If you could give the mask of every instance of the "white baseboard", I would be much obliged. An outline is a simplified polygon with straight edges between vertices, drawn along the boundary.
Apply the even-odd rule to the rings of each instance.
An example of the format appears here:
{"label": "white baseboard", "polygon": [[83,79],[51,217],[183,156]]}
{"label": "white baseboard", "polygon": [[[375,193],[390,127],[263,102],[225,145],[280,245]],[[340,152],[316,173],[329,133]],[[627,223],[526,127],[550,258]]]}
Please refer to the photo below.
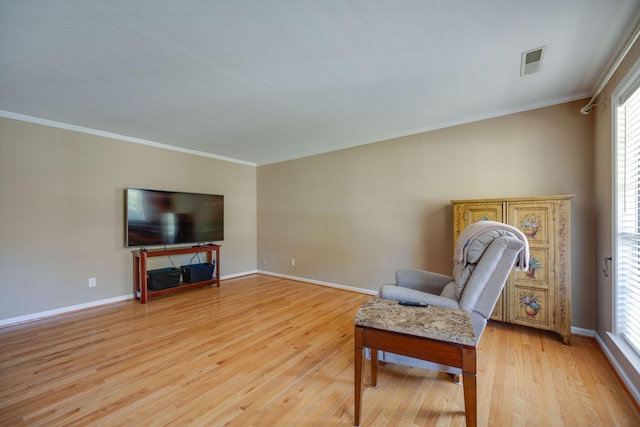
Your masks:
{"label": "white baseboard", "polygon": [[[130,294],[121,296],[62,308],[15,317],[14,318],[0,319],[0,327],[31,321],[53,316],[114,303],[134,298],[134,294]],[[302,277],[288,275],[267,271],[257,270],[248,271],[222,276],[221,280],[231,279],[254,274],[261,274],[289,279],[324,286],[366,294],[371,295],[376,295],[377,291],[322,281],[315,280]],[[592,337],[596,336],[595,331],[575,327],[571,327],[571,333],[584,336]]]}
{"label": "white baseboard", "polygon": [[[8,326],[23,323],[72,312],[89,308],[93,308],[105,305],[132,299],[134,298],[134,293],[126,295],[100,300],[90,302],[41,312],[5,319],[0,319],[0,327]],[[221,280],[229,279],[249,275],[258,273],[258,270],[246,271],[248,272],[237,273],[221,277]]]}
{"label": "white baseboard", "polygon": [[283,274],[260,270],[256,273],[272,276],[284,278],[303,282],[325,286],[334,288],[356,292],[371,295],[375,295],[379,292],[372,290],[338,284],[310,279],[302,277],[292,276]]}
{"label": "white baseboard", "polygon": [[576,327],[571,327],[571,333],[574,334],[593,338],[596,335],[594,330],[585,329]]}
{"label": "white baseboard", "polygon": [[221,276],[221,280],[231,279],[235,278],[254,274],[258,274],[260,272],[257,270],[251,270],[249,271],[241,272],[223,276]]}
{"label": "white baseboard", "polygon": [[71,312],[104,305],[127,300],[134,298],[133,293],[126,295],[80,304],[36,313],[10,318],[0,320],[0,327],[22,323]]}
{"label": "white baseboard", "polygon": [[616,358],[610,350],[603,339],[597,334],[595,334],[596,341],[605,354],[607,358],[612,365],[637,403],[640,403],[640,392],[633,382],[625,372],[624,370],[618,362]]}

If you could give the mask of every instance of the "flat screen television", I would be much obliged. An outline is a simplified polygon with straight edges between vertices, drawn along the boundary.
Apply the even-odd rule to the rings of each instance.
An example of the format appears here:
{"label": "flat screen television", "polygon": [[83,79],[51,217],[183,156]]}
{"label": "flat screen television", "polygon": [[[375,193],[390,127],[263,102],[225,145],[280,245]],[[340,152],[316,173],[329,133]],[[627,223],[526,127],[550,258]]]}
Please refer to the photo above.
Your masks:
{"label": "flat screen television", "polygon": [[127,247],[179,244],[196,244],[223,241],[224,237],[224,195],[219,195],[126,188],[126,228],[125,243]]}

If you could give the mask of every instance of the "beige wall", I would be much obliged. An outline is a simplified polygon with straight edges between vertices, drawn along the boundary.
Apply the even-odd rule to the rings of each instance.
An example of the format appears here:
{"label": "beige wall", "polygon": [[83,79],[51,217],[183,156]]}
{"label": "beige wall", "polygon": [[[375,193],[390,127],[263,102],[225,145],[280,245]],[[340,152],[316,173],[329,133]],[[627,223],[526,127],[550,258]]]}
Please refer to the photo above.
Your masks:
{"label": "beige wall", "polygon": [[[225,240],[222,247],[221,275],[230,275],[256,270],[256,167],[239,164],[8,119],[0,119],[0,320],[33,314],[132,294],[132,271],[131,250],[124,248],[124,188],[132,187],[221,194],[225,194]],[[88,277],[97,277],[97,288],[88,288]],[[180,257],[173,257],[178,266]]]}
{"label": "beige wall", "polygon": [[[415,267],[450,274],[452,266],[452,216],[451,199],[575,194],[572,205],[572,326],[594,330],[595,326],[594,250],[593,173],[594,156],[593,117],[579,114],[579,110],[587,101],[579,101],[324,154],[265,166],[258,167],[258,266],[260,270],[377,291],[382,283],[393,281],[395,270],[400,267]],[[297,261],[295,267],[290,264],[292,257]]]}
{"label": "beige wall", "polygon": [[[125,295],[131,292],[131,254],[123,245],[124,187],[137,187],[226,194],[226,237],[222,252],[222,275],[232,275],[257,269],[371,290],[391,280],[397,267],[415,267],[450,273],[452,245],[451,199],[559,194],[577,194],[573,202],[572,326],[595,329],[595,268],[585,269],[579,260],[594,258],[593,172],[593,117],[575,114],[585,102],[575,102],[257,168],[228,162],[7,119],[0,119],[0,292],[0,320]],[[97,277],[97,288],[87,288],[88,277]]]}
{"label": "beige wall", "polygon": [[634,45],[597,100],[597,103],[604,102],[608,105],[594,107],[595,125],[595,198],[594,209],[596,213],[596,249],[594,265],[594,273],[596,278],[597,324],[596,331],[604,346],[623,372],[635,386],[636,390],[640,390],[640,366],[635,367],[624,357],[608,334],[613,331],[613,314],[612,310],[613,298],[613,286],[611,273],[607,278],[603,273],[604,265],[603,258],[612,256],[613,252],[612,243],[612,149],[612,122],[611,97],[615,89],[631,68],[640,58],[640,40]]}

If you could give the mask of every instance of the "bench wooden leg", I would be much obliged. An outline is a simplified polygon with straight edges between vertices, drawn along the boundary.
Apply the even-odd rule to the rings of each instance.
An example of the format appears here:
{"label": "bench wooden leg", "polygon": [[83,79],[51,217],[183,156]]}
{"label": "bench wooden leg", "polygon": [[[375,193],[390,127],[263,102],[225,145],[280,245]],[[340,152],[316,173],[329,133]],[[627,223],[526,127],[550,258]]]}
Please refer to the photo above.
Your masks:
{"label": "bench wooden leg", "polygon": [[362,394],[362,386],[363,362],[363,354],[364,348],[362,347],[363,335],[362,327],[361,329],[356,326],[354,335],[355,341],[354,364],[354,426],[359,426],[361,414]]}
{"label": "bench wooden leg", "polygon": [[476,427],[477,423],[477,401],[476,356],[476,349],[464,348],[466,349],[462,349],[462,364],[463,376],[462,374],[466,422],[467,427]]}
{"label": "bench wooden leg", "polygon": [[378,360],[378,350],[374,349],[370,349],[371,357],[371,384],[373,387],[377,387],[377,382]]}

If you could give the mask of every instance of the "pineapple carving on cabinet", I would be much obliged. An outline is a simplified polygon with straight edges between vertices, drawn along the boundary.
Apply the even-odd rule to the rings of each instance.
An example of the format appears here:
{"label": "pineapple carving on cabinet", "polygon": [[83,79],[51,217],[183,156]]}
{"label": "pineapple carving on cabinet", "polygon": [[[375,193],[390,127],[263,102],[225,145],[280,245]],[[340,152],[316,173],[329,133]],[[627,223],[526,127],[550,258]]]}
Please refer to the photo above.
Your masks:
{"label": "pineapple carving on cabinet", "polygon": [[570,344],[570,306],[571,294],[570,263],[570,202],[572,195],[541,197],[467,200],[453,200],[454,243],[458,235],[468,225],[479,220],[491,220],[506,223],[519,228],[527,237],[530,248],[529,271],[512,271],[510,276],[492,314],[491,319],[557,332],[562,338],[565,344]]}

